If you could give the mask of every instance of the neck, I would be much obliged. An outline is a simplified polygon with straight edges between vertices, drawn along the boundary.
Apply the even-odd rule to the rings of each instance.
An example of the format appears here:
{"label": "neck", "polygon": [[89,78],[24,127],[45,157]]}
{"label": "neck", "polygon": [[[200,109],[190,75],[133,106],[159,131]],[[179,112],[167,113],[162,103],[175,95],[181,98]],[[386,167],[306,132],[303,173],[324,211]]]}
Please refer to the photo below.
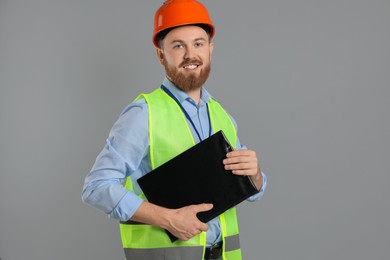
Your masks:
{"label": "neck", "polygon": [[189,91],[186,91],[186,94],[195,101],[196,104],[199,105],[201,96],[201,88],[198,89]]}

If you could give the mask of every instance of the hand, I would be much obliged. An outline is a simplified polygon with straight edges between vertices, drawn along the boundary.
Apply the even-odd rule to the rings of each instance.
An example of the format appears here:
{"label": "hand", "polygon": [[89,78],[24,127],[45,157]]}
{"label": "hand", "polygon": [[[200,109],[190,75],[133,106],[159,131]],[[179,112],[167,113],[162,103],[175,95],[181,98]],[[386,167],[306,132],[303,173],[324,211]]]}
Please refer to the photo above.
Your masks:
{"label": "hand", "polygon": [[254,182],[257,188],[260,190],[262,183],[262,177],[260,168],[258,164],[258,159],[255,151],[251,150],[235,150],[226,154],[227,158],[222,161],[224,165],[226,170],[231,170],[233,174],[250,176]]}
{"label": "hand", "polygon": [[169,217],[168,225],[164,227],[166,229],[181,240],[185,241],[203,232],[208,230],[208,225],[200,221],[197,217],[197,213],[205,211],[211,210],[213,206],[212,204],[201,204],[197,205],[192,205],[184,207],[177,209],[171,210],[171,213]]}
{"label": "hand", "polygon": [[170,209],[158,206],[147,201],[143,201],[143,202],[131,218],[132,221],[153,225],[167,230],[181,240],[185,241],[200,233],[208,230],[208,225],[200,221],[197,217],[197,213],[210,210],[213,208],[213,204],[206,204],[192,205],[176,209]]}

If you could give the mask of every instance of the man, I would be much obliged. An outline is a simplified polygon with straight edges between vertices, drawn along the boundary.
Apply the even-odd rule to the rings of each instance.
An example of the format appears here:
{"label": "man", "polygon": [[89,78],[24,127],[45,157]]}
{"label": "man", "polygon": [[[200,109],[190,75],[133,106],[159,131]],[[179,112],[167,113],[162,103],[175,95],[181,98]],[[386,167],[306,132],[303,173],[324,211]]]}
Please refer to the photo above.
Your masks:
{"label": "man", "polygon": [[[151,93],[141,95],[123,111],[111,131],[106,145],[97,158],[91,171],[86,178],[82,196],[84,202],[105,212],[110,218],[119,219],[122,241],[127,259],[241,259],[241,252],[238,235],[238,224],[235,207],[229,210],[207,223],[203,223],[196,217],[196,213],[210,210],[214,206],[209,204],[191,205],[177,209],[168,209],[147,202],[136,180],[158,166],[214,133],[222,129],[237,149],[228,153],[223,163],[227,170],[232,170],[233,174],[250,176],[260,192],[247,199],[252,202],[262,198],[266,184],[266,178],[260,169],[256,152],[245,148],[237,138],[235,121],[203,87],[209,75],[211,58],[214,46],[211,40],[214,35],[215,29],[204,6],[196,0],[171,0],[165,2],[155,14],[155,24],[153,39],[157,57],[167,73],[162,86]],[[164,228],[180,239],[172,244],[164,230]]]}

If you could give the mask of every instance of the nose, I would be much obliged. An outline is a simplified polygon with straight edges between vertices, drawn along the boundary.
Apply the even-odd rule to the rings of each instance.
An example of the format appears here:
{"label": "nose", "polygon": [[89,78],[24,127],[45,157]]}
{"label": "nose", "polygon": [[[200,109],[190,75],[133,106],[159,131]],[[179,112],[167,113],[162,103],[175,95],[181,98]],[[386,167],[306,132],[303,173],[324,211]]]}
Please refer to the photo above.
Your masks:
{"label": "nose", "polygon": [[191,46],[187,46],[186,49],[184,57],[184,59],[190,59],[195,57],[195,51],[193,47]]}

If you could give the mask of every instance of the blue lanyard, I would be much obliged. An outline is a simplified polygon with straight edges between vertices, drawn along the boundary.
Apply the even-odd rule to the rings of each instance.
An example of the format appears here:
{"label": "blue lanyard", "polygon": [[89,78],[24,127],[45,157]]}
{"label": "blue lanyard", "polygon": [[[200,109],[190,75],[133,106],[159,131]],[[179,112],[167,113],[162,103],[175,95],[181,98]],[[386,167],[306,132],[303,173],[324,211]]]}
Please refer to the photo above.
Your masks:
{"label": "blue lanyard", "polygon": [[[200,141],[202,141],[201,135],[199,133],[194,123],[187,112],[176,97],[173,94],[170,90],[163,85],[161,85],[162,90],[168,94],[179,106],[186,117],[193,127]],[[212,130],[208,104],[206,104],[207,110],[208,119],[209,125],[209,136],[211,136]]]}

